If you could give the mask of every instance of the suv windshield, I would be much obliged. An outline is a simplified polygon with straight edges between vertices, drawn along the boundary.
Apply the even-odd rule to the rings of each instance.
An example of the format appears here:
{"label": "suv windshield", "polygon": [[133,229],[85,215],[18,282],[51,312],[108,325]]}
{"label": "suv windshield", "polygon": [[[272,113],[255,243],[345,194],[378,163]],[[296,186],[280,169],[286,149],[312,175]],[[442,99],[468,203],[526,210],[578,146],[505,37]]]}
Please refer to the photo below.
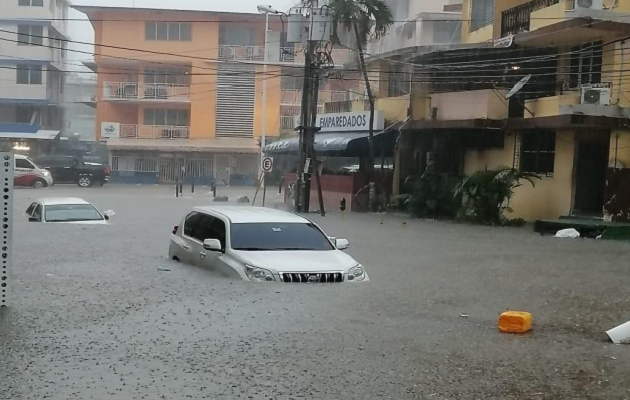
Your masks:
{"label": "suv windshield", "polygon": [[48,222],[60,222],[83,221],[90,221],[103,220],[103,218],[99,212],[90,204],[80,204],[76,205],[69,204],[65,205],[50,205],[45,207],[45,220]]}
{"label": "suv windshield", "polygon": [[298,250],[307,250],[324,251],[333,250],[333,247],[326,236],[313,224],[301,223],[240,223],[231,225],[231,245],[234,250],[253,251]]}

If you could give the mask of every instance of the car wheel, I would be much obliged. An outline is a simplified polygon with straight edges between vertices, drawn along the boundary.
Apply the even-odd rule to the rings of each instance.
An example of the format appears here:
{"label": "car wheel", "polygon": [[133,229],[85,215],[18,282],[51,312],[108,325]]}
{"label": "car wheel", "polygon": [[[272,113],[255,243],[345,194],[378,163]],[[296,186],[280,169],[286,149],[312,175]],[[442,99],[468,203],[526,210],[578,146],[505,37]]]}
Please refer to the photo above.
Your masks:
{"label": "car wheel", "polygon": [[32,182],[31,186],[36,189],[42,188],[47,186],[46,182],[44,180],[40,179],[36,179],[36,180]]}
{"label": "car wheel", "polygon": [[80,175],[77,181],[78,186],[85,188],[90,187],[92,184],[92,179],[90,176],[86,175],[82,175],[81,177]]}

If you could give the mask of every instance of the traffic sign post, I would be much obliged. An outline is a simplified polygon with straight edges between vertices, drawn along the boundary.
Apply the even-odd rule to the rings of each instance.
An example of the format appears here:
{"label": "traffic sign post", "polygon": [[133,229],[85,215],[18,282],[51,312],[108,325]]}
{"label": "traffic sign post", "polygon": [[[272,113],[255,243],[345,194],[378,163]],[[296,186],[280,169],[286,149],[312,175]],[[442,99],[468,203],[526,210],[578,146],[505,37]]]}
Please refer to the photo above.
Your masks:
{"label": "traffic sign post", "polygon": [[0,267],[0,307],[7,307],[10,303],[10,298],[12,287],[12,236],[13,214],[13,194],[15,160],[13,154],[6,152],[0,152],[0,158],[4,167],[0,169],[0,184],[3,185],[3,197],[4,215],[2,229],[3,236],[2,255],[2,261]]}
{"label": "traffic sign post", "polygon": [[263,157],[262,162],[262,171],[266,173],[271,172],[272,172],[273,168],[273,157]]}
{"label": "traffic sign post", "polygon": [[271,157],[264,157],[262,158],[263,184],[263,195],[262,204],[263,208],[265,206],[266,192],[266,176],[268,172],[272,172],[273,168],[273,158]]}

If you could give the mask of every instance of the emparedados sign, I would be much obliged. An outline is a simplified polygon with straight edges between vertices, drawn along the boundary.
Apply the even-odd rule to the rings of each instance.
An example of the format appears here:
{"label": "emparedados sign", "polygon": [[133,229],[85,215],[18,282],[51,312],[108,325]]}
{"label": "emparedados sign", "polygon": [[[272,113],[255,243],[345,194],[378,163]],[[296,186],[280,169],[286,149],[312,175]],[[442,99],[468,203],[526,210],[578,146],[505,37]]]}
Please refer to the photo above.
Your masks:
{"label": "emparedados sign", "polygon": [[[368,110],[367,112],[332,113],[328,114],[318,114],[316,121],[317,126],[321,128],[321,132],[342,132],[365,131],[369,131],[369,122],[370,114]],[[374,131],[379,131],[384,129],[384,117],[382,111],[375,111],[374,126]]]}

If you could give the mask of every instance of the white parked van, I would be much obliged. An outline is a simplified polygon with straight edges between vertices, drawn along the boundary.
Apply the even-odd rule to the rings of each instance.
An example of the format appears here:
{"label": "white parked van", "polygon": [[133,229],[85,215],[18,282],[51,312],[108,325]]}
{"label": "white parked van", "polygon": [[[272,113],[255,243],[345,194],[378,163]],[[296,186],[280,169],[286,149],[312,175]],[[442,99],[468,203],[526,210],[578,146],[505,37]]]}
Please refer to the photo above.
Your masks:
{"label": "white parked van", "polygon": [[48,170],[41,168],[28,157],[23,155],[16,155],[15,156],[14,181],[14,186],[30,186],[36,188],[46,187],[53,185],[53,178]]}

